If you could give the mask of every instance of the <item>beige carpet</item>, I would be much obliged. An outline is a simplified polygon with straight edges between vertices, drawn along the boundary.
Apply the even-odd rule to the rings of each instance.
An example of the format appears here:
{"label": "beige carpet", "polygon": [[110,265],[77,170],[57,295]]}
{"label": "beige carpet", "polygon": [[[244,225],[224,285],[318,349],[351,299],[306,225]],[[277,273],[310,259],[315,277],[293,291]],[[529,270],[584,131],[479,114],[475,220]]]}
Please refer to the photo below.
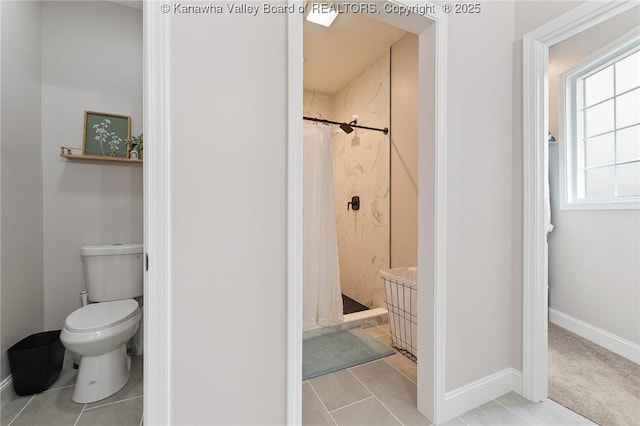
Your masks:
{"label": "beige carpet", "polygon": [[549,323],[549,398],[596,423],[605,426],[640,426],[640,366],[568,331],[554,324]]}

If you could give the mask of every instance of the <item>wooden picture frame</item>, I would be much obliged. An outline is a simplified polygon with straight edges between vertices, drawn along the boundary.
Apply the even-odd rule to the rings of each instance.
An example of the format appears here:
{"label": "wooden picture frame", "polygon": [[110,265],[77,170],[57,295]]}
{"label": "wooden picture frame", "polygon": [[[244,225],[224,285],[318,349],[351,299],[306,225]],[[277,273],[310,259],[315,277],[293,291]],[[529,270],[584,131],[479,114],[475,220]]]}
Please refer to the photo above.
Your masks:
{"label": "wooden picture frame", "polygon": [[128,150],[126,140],[131,138],[131,117],[126,115],[89,111],[84,111],[84,118],[83,147],[83,155],[90,156],[128,158]]}

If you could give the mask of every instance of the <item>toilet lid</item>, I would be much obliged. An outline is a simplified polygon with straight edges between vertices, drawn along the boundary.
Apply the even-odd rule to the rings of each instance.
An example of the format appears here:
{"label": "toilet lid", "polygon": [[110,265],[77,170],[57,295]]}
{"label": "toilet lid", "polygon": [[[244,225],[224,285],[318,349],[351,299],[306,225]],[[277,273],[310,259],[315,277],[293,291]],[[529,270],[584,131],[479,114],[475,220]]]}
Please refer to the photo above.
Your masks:
{"label": "toilet lid", "polygon": [[65,323],[65,327],[70,331],[80,332],[97,331],[119,324],[129,319],[135,315],[138,309],[138,303],[133,299],[127,299],[123,300],[97,303],[87,305],[75,311],[68,316]]}

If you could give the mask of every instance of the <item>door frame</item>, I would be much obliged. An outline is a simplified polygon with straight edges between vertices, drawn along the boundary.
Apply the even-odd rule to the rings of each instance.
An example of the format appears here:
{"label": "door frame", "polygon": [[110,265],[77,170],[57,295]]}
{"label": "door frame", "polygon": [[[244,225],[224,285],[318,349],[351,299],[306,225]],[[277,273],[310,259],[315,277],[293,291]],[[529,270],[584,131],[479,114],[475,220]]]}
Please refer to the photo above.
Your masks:
{"label": "door frame", "polygon": [[[435,152],[419,148],[419,170],[427,170],[426,165],[435,163],[435,174],[431,180],[431,186],[435,180],[435,199],[429,199],[426,187],[429,180],[426,173],[419,173],[418,214],[418,268],[425,271],[431,264],[434,272],[432,276],[418,275],[418,310],[422,313],[418,321],[418,350],[420,354],[418,368],[417,409],[435,423],[446,421],[445,398],[446,286],[446,248],[447,100],[447,15],[434,6],[431,14],[404,16],[383,13],[370,15],[374,18],[416,34],[423,41],[431,25],[436,25],[435,112],[434,123]],[[302,122],[303,100],[303,24],[300,14],[292,13],[288,17],[288,40],[288,138],[287,275],[287,406],[286,413],[287,425],[301,424],[302,402],[302,212],[303,189],[302,184]],[[428,147],[424,114],[419,113],[419,146]],[[419,73],[420,98],[419,105],[435,101],[424,94],[425,82]],[[415,6],[415,1],[396,0],[376,3],[380,9],[386,4]],[[419,46],[420,66],[425,66],[424,43]],[[426,209],[435,202],[435,207],[430,220]],[[423,327],[421,319],[432,321],[432,327]],[[431,251],[427,247],[429,235],[433,240]],[[289,0],[297,8],[301,3],[295,0]],[[427,258],[429,252],[433,255],[432,259]]]}
{"label": "door frame", "polygon": [[547,360],[548,342],[548,255],[545,213],[550,205],[544,184],[548,171],[548,146],[547,142],[548,126],[548,54],[551,46],[571,37],[637,5],[633,0],[603,2],[598,0],[592,0],[575,8],[553,20],[524,35],[523,41],[523,303],[522,308],[523,396],[535,403],[544,400],[548,394],[548,364]]}
{"label": "door frame", "polygon": [[143,317],[145,357],[143,365],[144,404],[143,413],[144,423],[151,425],[170,425],[171,403],[171,317],[170,291],[171,287],[170,250],[170,216],[171,212],[170,185],[170,152],[171,148],[170,131],[170,51],[169,46],[170,24],[170,14],[162,13],[158,3],[144,1],[143,10],[144,60],[143,109],[143,131],[146,139],[154,142],[146,145],[143,176],[145,268],[144,283],[145,313]]}

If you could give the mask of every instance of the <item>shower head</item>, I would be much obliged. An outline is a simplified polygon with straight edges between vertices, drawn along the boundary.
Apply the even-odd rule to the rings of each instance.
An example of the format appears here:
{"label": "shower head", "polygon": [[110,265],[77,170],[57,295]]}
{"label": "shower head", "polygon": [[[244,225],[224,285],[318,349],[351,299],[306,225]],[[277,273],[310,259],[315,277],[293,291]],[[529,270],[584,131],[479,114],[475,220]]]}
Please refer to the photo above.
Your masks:
{"label": "shower head", "polygon": [[349,123],[342,123],[341,122],[340,127],[345,133],[350,134],[354,130],[352,126],[350,125],[354,125],[357,124],[357,120],[353,120]]}
{"label": "shower head", "polygon": [[344,132],[348,134],[352,132],[353,132],[354,129],[348,124],[346,123],[342,123],[341,122],[340,127]]}

